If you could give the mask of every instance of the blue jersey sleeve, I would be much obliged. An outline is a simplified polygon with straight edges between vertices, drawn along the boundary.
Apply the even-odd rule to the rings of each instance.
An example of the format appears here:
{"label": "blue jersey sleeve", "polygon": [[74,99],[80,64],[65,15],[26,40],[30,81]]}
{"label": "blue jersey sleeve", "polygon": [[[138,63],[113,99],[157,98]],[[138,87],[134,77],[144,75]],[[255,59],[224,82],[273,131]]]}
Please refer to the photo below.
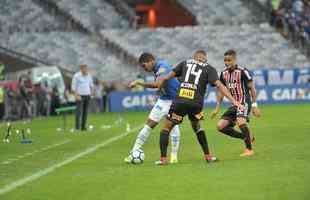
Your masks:
{"label": "blue jersey sleeve", "polygon": [[170,70],[169,67],[165,66],[160,66],[160,68],[159,68],[157,73],[156,74],[157,79],[159,77],[163,77],[167,75],[171,72],[171,68]]}

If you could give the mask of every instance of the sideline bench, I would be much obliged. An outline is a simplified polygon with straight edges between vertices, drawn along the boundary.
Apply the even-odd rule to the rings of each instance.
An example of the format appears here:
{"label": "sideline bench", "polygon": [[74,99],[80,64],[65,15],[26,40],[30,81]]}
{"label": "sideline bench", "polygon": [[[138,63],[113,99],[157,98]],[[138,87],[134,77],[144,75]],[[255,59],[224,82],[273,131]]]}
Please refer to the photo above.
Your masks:
{"label": "sideline bench", "polygon": [[63,126],[62,128],[64,132],[66,130],[67,122],[67,114],[75,111],[76,110],[76,106],[66,106],[58,108],[55,110],[58,115],[62,114],[63,116]]}

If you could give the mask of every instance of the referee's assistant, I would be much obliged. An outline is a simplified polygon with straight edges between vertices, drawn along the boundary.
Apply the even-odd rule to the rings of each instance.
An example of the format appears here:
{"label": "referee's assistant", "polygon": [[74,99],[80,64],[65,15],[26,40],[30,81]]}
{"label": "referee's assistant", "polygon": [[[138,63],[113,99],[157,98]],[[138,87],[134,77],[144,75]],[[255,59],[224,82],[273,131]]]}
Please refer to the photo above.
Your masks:
{"label": "referee's assistant", "polygon": [[93,86],[93,81],[91,76],[88,72],[88,68],[87,65],[83,64],[84,65],[80,65],[80,71],[74,74],[72,81],[71,87],[76,99],[76,109],[75,126],[76,130],[80,130],[84,131],[86,130],[86,126],[88,109],[89,104],[91,95],[93,92],[94,84]]}

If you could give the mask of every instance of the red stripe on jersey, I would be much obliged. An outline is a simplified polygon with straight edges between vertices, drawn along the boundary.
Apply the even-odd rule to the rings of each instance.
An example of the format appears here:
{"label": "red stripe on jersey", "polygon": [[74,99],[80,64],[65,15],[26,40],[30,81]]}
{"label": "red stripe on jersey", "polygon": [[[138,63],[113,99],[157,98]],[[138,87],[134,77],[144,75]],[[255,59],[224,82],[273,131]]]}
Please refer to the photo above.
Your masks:
{"label": "red stripe on jersey", "polygon": [[226,71],[223,72],[223,76],[224,80],[226,83],[227,87],[229,90],[234,99],[241,103],[244,103],[245,101],[245,89],[244,84],[242,78],[242,70],[238,69],[236,69],[232,72]]}
{"label": "red stripe on jersey", "polygon": [[241,97],[237,100],[241,103],[244,103],[244,91],[242,82],[241,77],[242,72],[239,70],[238,71],[238,82],[237,86],[239,93],[239,97]]}

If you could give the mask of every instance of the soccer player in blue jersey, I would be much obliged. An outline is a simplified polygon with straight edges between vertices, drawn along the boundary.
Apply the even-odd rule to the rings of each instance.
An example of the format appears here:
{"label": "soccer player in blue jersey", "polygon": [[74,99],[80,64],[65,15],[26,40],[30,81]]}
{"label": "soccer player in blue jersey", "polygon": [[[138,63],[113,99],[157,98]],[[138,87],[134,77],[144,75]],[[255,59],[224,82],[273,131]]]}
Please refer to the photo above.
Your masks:
{"label": "soccer player in blue jersey", "polygon": [[[152,109],[150,113],[147,121],[143,128],[140,131],[133,146],[132,151],[137,149],[141,149],[144,143],[145,143],[153,128],[156,127],[160,120],[166,117],[168,113],[173,100],[175,99],[179,86],[179,81],[175,78],[167,81],[159,87],[158,80],[162,77],[168,74],[172,71],[172,67],[166,62],[162,60],[157,60],[152,54],[148,53],[142,53],[139,59],[139,64],[145,71],[149,72],[153,72],[155,77],[155,82],[151,83],[146,83],[138,81],[135,81],[129,85],[132,87],[139,85],[148,88],[158,88],[159,97],[157,101]],[[177,163],[178,161],[177,157],[178,147],[179,149],[180,133],[179,126],[175,126],[171,133],[171,146],[172,146],[170,158],[170,163]],[[129,164],[131,161],[130,155],[123,160]]]}

